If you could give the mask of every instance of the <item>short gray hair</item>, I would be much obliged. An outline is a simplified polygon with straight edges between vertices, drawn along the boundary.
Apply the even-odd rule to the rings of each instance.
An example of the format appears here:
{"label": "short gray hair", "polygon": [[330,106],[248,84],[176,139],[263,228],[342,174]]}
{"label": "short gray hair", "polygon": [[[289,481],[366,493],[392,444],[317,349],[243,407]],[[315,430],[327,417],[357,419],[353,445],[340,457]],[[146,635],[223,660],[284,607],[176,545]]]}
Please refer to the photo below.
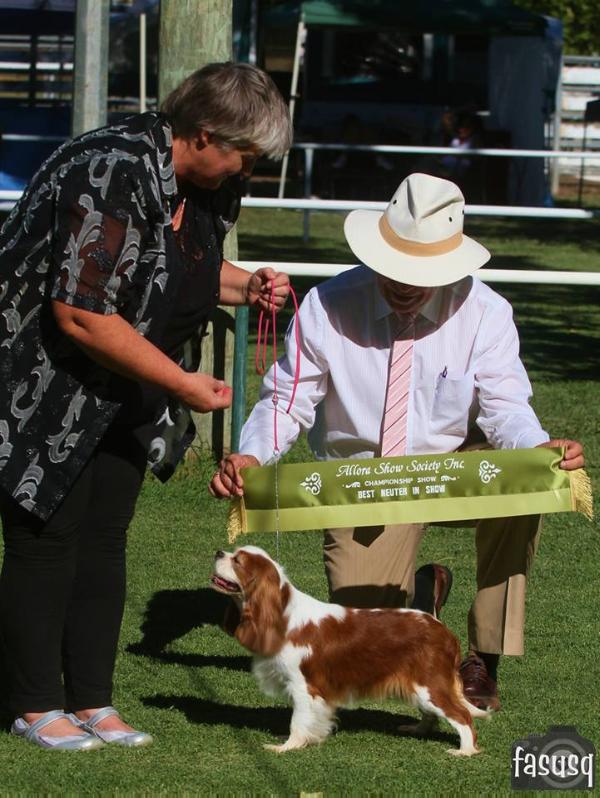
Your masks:
{"label": "short gray hair", "polygon": [[220,139],[223,145],[243,149],[255,146],[262,153],[273,159],[281,158],[291,146],[293,134],[289,111],[279,91],[269,75],[251,64],[226,62],[209,64],[188,76],[162,103],[161,109],[171,124],[174,137],[190,140],[202,129]]}

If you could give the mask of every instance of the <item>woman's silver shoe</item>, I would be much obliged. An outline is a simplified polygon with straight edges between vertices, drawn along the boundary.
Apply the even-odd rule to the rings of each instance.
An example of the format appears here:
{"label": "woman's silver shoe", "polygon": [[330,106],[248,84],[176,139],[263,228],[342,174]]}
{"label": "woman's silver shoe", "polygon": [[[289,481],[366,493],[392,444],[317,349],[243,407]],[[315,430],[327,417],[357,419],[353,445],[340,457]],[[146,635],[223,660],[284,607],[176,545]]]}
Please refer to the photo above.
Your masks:
{"label": "woman's silver shoe", "polygon": [[41,731],[55,721],[62,718],[72,719],[61,710],[51,710],[36,721],[30,724],[21,717],[15,719],[11,727],[11,733],[24,739],[40,747],[55,750],[93,750],[103,746],[103,741],[95,735],[84,729],[84,733],[64,736],[41,735]]}
{"label": "woman's silver shoe", "polygon": [[97,736],[102,742],[109,743],[113,743],[127,747],[139,747],[147,745],[153,742],[152,736],[144,732],[135,730],[130,732],[122,731],[111,731],[98,728],[98,724],[107,717],[115,716],[120,717],[118,712],[114,707],[108,706],[99,710],[90,718],[86,721],[79,720],[74,714],[70,715],[71,720],[87,732]]}

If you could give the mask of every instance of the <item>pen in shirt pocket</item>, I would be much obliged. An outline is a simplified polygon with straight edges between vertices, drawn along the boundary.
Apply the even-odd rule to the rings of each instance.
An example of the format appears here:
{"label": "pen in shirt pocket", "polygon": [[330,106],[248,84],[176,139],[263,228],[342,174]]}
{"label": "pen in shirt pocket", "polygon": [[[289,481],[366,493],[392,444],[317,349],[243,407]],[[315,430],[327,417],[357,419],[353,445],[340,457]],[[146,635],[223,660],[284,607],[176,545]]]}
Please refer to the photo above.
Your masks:
{"label": "pen in shirt pocket", "polygon": [[448,373],[448,369],[447,365],[445,365],[442,372],[440,373],[440,377],[442,378],[446,378]]}

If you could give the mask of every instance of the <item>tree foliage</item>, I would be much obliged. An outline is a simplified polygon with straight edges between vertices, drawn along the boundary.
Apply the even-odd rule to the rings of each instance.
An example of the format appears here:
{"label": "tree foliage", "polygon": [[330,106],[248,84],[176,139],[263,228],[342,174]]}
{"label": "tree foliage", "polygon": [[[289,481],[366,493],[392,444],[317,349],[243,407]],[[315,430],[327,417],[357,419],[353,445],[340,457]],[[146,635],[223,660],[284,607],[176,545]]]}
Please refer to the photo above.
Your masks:
{"label": "tree foliage", "polygon": [[564,28],[565,53],[576,55],[600,55],[600,17],[598,0],[513,0],[516,6],[535,12],[558,18],[562,20]]}

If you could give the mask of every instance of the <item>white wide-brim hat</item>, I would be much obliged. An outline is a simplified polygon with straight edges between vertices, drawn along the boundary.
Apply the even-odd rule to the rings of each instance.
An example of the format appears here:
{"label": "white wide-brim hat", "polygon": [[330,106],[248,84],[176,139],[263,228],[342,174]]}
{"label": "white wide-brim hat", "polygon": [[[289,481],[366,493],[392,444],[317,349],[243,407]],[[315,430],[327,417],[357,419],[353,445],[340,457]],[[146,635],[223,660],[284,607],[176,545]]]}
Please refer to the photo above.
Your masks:
{"label": "white wide-brim hat", "polygon": [[486,263],[491,257],[487,249],[474,240],[463,234],[464,197],[458,186],[448,180],[421,173],[413,173],[403,180],[383,214],[376,211],[354,210],[345,218],[344,231],[349,246],[360,261],[376,272],[395,281],[415,286],[430,287],[450,284],[474,272]]}

